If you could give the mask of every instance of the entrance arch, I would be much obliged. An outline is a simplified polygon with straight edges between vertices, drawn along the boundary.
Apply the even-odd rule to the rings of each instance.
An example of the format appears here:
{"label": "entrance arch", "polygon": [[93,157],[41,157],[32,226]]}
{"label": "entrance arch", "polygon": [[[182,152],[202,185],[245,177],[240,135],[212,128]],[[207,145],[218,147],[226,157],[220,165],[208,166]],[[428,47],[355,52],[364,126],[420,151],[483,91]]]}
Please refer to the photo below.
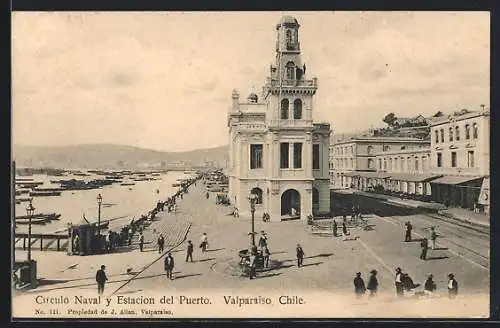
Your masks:
{"label": "entrance arch", "polygon": [[313,187],[312,190],[312,213],[313,215],[317,215],[319,211],[319,192],[317,188]]}
{"label": "entrance arch", "polygon": [[294,189],[289,189],[284,192],[283,193],[281,197],[281,215],[291,215],[292,213],[292,208],[296,210],[296,214],[300,216],[301,211],[300,206],[300,195],[298,191]]}
{"label": "entrance arch", "polygon": [[262,204],[263,202],[263,192],[261,188],[256,187],[251,190],[251,194],[253,194],[257,196],[256,199],[256,203],[254,204]]}

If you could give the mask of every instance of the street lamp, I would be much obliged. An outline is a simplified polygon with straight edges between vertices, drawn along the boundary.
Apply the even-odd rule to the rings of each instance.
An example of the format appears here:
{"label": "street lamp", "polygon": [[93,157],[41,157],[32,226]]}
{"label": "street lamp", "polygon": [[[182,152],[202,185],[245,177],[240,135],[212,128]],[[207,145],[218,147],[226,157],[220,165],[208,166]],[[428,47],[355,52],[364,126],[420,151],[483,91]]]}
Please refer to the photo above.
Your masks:
{"label": "street lamp", "polygon": [[100,237],[100,227],[101,211],[102,198],[101,194],[98,194],[97,198],[98,206],[98,234]]}
{"label": "street lamp", "polygon": [[257,195],[251,193],[249,197],[248,198],[250,202],[250,206],[251,216],[252,227],[251,236],[252,246],[255,246],[255,205],[257,201]]}
{"label": "street lamp", "polygon": [[32,199],[30,199],[29,204],[26,209],[29,220],[28,229],[28,262],[31,263],[31,240],[32,222],[32,217],[34,213],[35,209],[32,204]]}

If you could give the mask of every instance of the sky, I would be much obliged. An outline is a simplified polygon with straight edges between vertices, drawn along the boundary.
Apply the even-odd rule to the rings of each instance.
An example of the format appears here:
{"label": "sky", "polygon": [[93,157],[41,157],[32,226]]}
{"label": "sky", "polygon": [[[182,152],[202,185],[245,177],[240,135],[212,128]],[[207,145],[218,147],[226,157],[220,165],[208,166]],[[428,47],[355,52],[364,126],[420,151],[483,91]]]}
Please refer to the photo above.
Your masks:
{"label": "sky", "polygon": [[463,108],[478,110],[481,104],[489,106],[490,88],[490,20],[487,12],[150,12],[13,12],[12,17],[12,133],[14,145],[32,145],[121,144],[165,151],[179,151],[220,146],[228,143],[227,113],[231,104],[231,90],[237,89],[244,100],[250,92],[260,92],[275,56],[276,26],[282,14],[296,17],[300,24],[299,37],[303,60],[306,64],[308,78],[317,77],[319,86],[314,102],[313,115],[315,121],[330,123],[334,134],[349,133],[383,125],[382,118],[392,111],[399,117],[433,114],[439,110],[446,113]]}

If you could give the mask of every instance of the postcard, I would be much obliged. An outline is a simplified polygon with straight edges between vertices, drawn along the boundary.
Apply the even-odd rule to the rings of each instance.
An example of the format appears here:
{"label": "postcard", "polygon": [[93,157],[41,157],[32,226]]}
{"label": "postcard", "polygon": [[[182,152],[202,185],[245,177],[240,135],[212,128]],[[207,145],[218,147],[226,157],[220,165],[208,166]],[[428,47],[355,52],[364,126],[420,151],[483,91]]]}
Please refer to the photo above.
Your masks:
{"label": "postcard", "polygon": [[329,318],[488,318],[489,314],[490,256],[489,142],[490,136],[490,21],[488,12],[342,12],[17,12],[12,13],[12,201],[12,314],[13,320],[62,319]]}

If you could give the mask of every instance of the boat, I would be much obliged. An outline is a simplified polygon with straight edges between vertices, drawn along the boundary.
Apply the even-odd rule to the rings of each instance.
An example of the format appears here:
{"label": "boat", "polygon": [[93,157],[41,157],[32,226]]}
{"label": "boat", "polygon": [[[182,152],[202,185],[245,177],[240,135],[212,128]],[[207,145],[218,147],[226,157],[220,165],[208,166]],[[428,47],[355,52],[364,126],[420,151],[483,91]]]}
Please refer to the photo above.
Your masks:
{"label": "boat", "polygon": [[34,181],[34,178],[20,178],[16,177],[15,180],[21,182]]}
{"label": "boat", "polygon": [[18,195],[16,196],[29,193],[31,191],[28,189],[19,189],[15,191],[15,195]]}
{"label": "boat", "polygon": [[[52,213],[40,213],[32,215],[32,220],[35,219],[45,219],[50,221],[51,220],[58,220],[61,215],[62,214]],[[15,220],[18,221],[29,220],[29,216],[28,215],[24,215],[22,216],[16,216]]]}
{"label": "boat", "polygon": [[18,198],[17,200],[16,198],[16,203],[19,202],[19,203],[24,202],[30,201],[32,199],[30,198]]}
{"label": "boat", "polygon": [[[38,219],[33,219],[31,220],[31,224],[43,225],[51,221],[44,218],[40,218]],[[25,225],[30,223],[29,220],[22,220],[18,221],[16,220],[15,224]]]}
{"label": "boat", "polygon": [[120,184],[122,186],[131,186],[136,184],[132,182],[125,182]]}
{"label": "boat", "polygon": [[61,191],[33,191],[29,193],[30,196],[37,197],[54,196],[59,196],[61,195]]}
{"label": "boat", "polygon": [[16,181],[15,184],[21,186],[21,188],[30,188],[42,185],[44,184],[44,182],[34,181]]}
{"label": "boat", "polygon": [[67,190],[64,188],[60,188],[60,187],[58,188],[33,188],[32,191],[35,192],[55,192]]}
{"label": "boat", "polygon": [[178,187],[182,184],[178,183],[174,183],[173,185],[172,183],[172,187]]}

